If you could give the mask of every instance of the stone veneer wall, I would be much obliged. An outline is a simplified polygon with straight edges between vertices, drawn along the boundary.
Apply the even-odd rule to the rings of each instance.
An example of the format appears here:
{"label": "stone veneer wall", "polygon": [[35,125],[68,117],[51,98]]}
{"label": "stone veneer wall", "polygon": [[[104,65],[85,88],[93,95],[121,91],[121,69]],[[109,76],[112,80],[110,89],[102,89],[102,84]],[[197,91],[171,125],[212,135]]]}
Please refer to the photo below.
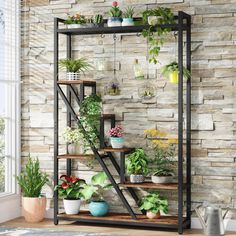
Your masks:
{"label": "stone veneer wall", "polygon": [[[235,135],[236,121],[235,114],[236,64],[236,2],[231,0],[203,0],[199,1],[191,0],[158,0],[140,1],[125,0],[121,1],[122,8],[131,4],[136,7],[136,11],[140,12],[146,9],[146,3],[149,7],[162,6],[170,7],[175,11],[182,10],[192,15],[192,129],[192,198],[193,204],[205,200],[234,208],[236,203],[235,189],[236,173],[236,151]],[[99,12],[107,13],[112,1],[100,0],[87,1],[83,0],[22,0],[22,79],[22,157],[26,157],[29,153],[39,157],[42,168],[53,176],[53,17],[65,18],[67,13],[71,14],[79,12],[85,15],[92,15]],[[146,43],[144,39],[135,35],[118,37],[117,48],[118,63],[117,61],[118,76],[121,87],[121,95],[117,97],[103,96],[104,110],[115,113],[118,120],[125,126],[127,144],[138,147],[146,145],[143,134],[144,129],[154,127],[166,130],[172,134],[176,134],[177,120],[177,87],[170,84],[160,76],[159,68],[174,58],[176,43],[172,36],[162,49],[160,56],[160,64],[150,66],[150,75],[152,83],[157,87],[157,97],[149,101],[142,101],[138,96],[138,88],[142,82],[133,79],[133,60],[138,58],[146,71]],[[76,37],[73,43],[73,57],[84,55],[92,62],[94,58],[104,57],[113,62],[113,41],[112,36],[101,37],[97,36]],[[112,70],[101,73],[97,71],[86,73],[85,78],[97,79],[99,93],[103,93],[103,87],[112,77]],[[100,170],[100,166],[95,166],[94,170],[90,170],[85,163],[73,162],[74,173],[86,179],[90,178],[94,171]],[[176,210],[176,192],[168,194],[172,211]],[[61,36],[60,41],[60,58],[65,57],[65,36]],[[65,106],[61,103],[60,107],[61,113],[60,119],[62,130],[65,125]],[[121,211],[120,201],[113,201],[112,208]],[[61,173],[65,172],[65,162],[60,161]],[[45,189],[50,199],[52,192],[49,186]],[[113,200],[118,198],[113,192],[108,194]],[[60,151],[63,152],[63,144]]]}

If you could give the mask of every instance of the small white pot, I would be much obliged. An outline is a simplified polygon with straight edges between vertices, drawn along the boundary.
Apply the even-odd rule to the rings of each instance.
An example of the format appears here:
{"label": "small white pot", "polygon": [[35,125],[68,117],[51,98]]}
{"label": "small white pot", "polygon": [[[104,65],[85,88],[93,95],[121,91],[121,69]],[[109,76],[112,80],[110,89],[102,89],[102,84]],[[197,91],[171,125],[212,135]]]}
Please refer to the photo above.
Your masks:
{"label": "small white pot", "polygon": [[68,29],[81,28],[85,28],[86,26],[87,25],[77,24],[68,24],[67,27]]}
{"label": "small white pot", "polygon": [[172,183],[173,181],[173,176],[151,176],[151,179],[153,183]]}
{"label": "small white pot", "polygon": [[154,26],[158,24],[159,23],[159,19],[163,17],[159,16],[148,16],[148,24]]}
{"label": "small white pot", "polygon": [[67,72],[67,80],[79,80],[79,73],[75,72]]}
{"label": "small white pot", "polygon": [[79,154],[83,154],[84,152],[84,150],[82,145],[77,143],[70,143],[72,144],[68,144],[68,154],[75,155]]}
{"label": "small white pot", "polygon": [[143,183],[145,179],[146,178],[142,175],[137,175],[131,174],[130,177],[130,182],[133,183]]}
{"label": "small white pot", "polygon": [[146,214],[147,218],[151,219],[155,219],[160,218],[160,212],[156,213],[150,212],[152,211],[147,211]]}
{"label": "small white pot", "polygon": [[71,200],[63,199],[64,206],[65,212],[66,214],[71,215],[78,214],[80,209],[81,201],[80,199],[75,200]]}
{"label": "small white pot", "polygon": [[124,146],[124,138],[114,137],[110,137],[111,144],[112,148],[116,148],[117,149],[125,147]]}

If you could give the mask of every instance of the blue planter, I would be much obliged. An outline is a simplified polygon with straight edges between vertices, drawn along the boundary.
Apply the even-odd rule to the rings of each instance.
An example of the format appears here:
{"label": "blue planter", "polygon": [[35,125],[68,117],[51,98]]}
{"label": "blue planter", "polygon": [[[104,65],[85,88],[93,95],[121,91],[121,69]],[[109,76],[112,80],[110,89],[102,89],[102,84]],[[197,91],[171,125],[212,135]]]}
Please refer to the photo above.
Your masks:
{"label": "blue planter", "polygon": [[134,22],[132,18],[123,18],[122,25],[123,26],[133,26],[134,24]]}
{"label": "blue planter", "polygon": [[109,17],[107,23],[108,27],[112,27],[121,26],[122,22],[122,18],[118,17]]}
{"label": "blue planter", "polygon": [[117,137],[110,137],[111,144],[112,148],[117,148],[117,149],[125,147],[124,146],[124,138],[120,137],[121,138]]}
{"label": "blue planter", "polygon": [[92,201],[89,205],[89,209],[91,214],[94,216],[99,217],[107,215],[107,214],[109,210],[109,206],[107,202],[105,201],[100,202],[96,202]]}

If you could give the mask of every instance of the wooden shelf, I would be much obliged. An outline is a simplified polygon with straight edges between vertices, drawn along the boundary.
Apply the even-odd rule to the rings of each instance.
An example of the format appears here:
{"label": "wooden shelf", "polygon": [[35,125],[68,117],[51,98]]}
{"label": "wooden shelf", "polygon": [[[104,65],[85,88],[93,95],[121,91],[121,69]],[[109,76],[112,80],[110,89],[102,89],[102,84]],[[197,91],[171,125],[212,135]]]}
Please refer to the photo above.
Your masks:
{"label": "wooden shelf", "polygon": [[102,114],[103,119],[114,119],[115,118],[115,114]]}
{"label": "wooden shelf", "polygon": [[121,148],[117,148],[107,147],[103,149],[100,149],[105,152],[118,153],[129,153],[135,149],[133,148],[126,148],[128,147]]}
{"label": "wooden shelf", "polygon": [[76,84],[82,84],[86,86],[94,86],[96,85],[96,81],[88,80],[59,80],[58,79],[57,84],[67,85]]}
{"label": "wooden shelf", "polygon": [[[176,216],[163,216],[162,215],[160,219],[149,219],[144,215],[137,215],[137,220],[132,219],[130,215],[129,214],[121,213],[110,213],[106,216],[102,217],[96,217],[92,216],[89,212],[83,212],[83,211],[76,215],[72,215],[60,214],[58,216],[59,219],[64,219],[74,221],[78,221],[88,223],[93,223],[114,224],[125,225],[142,226],[153,227],[166,228],[164,227],[173,228],[178,228],[178,217]],[[187,220],[184,218],[183,223]]]}
{"label": "wooden shelf", "polygon": [[75,159],[86,160],[95,158],[96,157],[92,154],[86,154],[74,155],[68,154],[64,154],[62,155],[58,155],[57,158],[60,159]]}
{"label": "wooden shelf", "polygon": [[149,189],[155,189],[172,190],[177,190],[178,188],[178,184],[176,183],[159,184],[158,184],[150,182],[138,183],[133,183],[127,182],[123,184],[119,184],[119,186],[124,187],[140,188]]}

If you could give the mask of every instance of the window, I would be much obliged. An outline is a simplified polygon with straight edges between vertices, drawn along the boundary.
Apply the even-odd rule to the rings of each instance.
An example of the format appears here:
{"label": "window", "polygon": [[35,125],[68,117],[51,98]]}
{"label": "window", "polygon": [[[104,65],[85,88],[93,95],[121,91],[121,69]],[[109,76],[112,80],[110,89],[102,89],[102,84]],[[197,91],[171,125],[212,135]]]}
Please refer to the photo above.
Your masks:
{"label": "window", "polygon": [[19,132],[20,103],[19,96],[20,87],[19,78],[19,20],[18,7],[19,9],[18,1],[8,0],[0,0],[0,196],[7,194],[16,193],[16,185],[15,176],[19,167],[18,163],[19,159]]}

